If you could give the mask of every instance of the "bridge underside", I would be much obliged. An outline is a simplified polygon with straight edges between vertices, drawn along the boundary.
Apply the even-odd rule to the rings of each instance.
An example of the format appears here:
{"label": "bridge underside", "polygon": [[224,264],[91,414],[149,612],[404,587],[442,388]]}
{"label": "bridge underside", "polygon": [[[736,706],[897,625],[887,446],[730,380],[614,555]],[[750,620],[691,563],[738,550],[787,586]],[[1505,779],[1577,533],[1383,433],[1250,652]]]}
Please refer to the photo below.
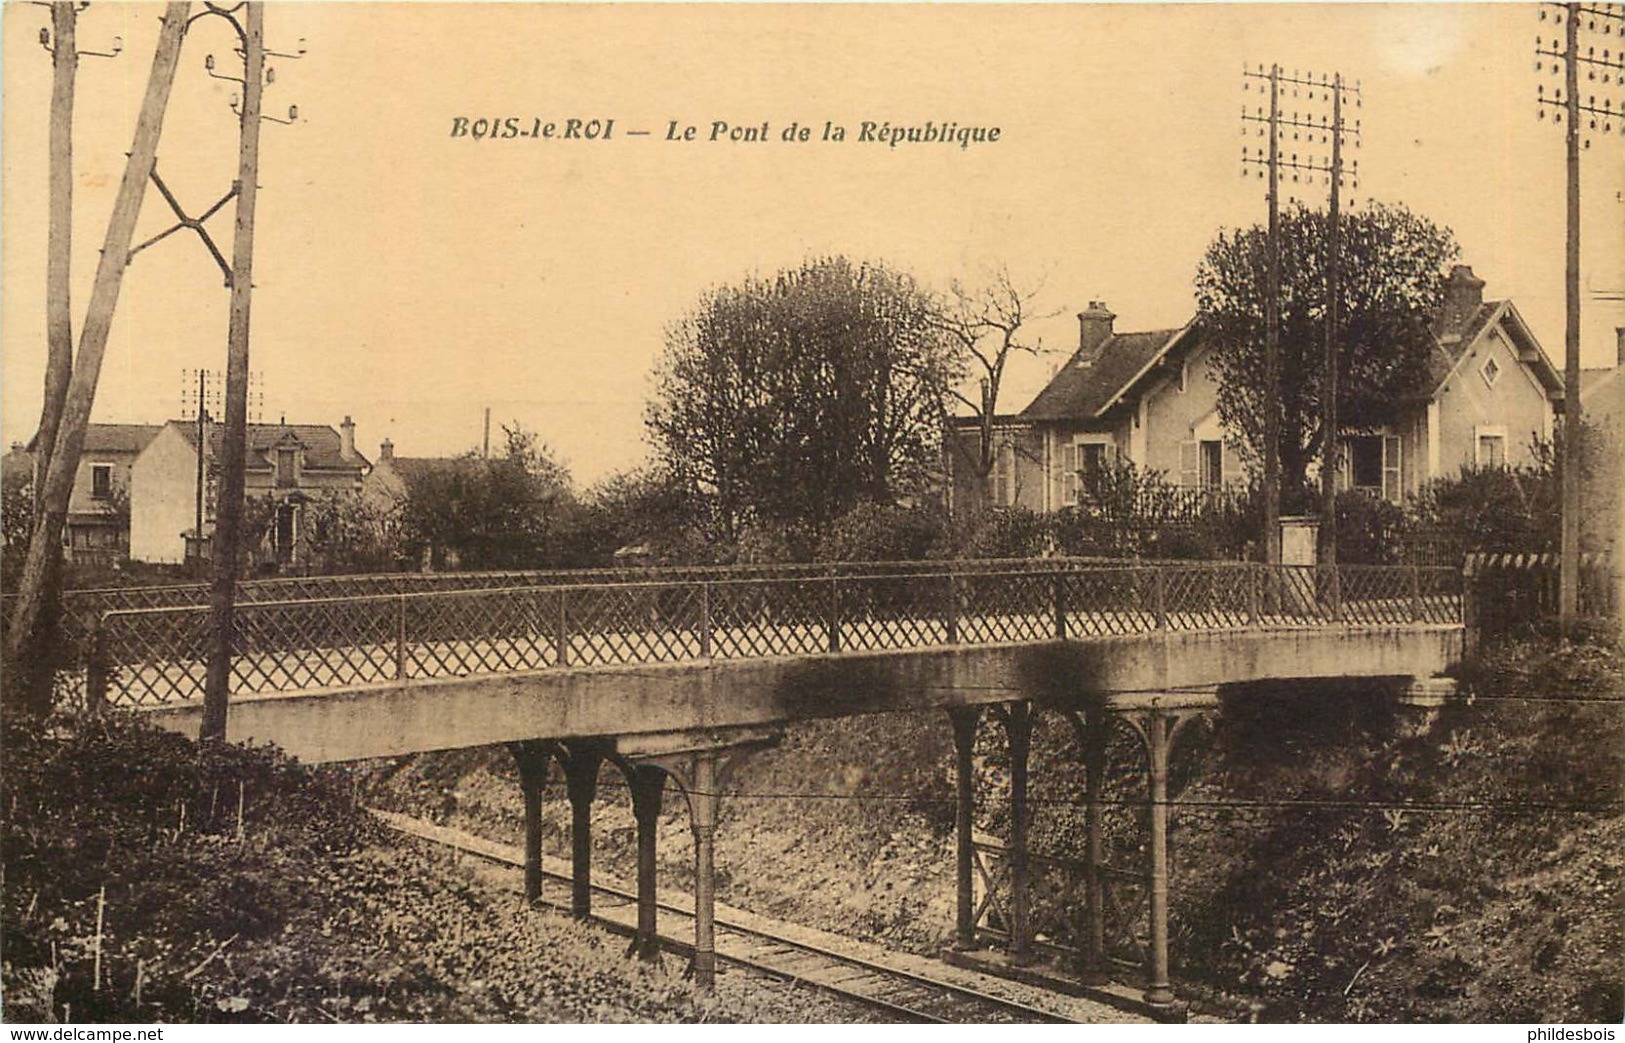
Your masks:
{"label": "bridge underside", "polygon": [[[272,742],[306,763],[334,762],[536,739],[615,738],[630,749],[657,736],[768,727],[811,718],[964,708],[1027,700],[1046,707],[1081,710],[1100,705],[1177,705],[1181,692],[1243,682],[1355,676],[1428,678],[1440,674],[1461,658],[1463,631],[1459,625],[1327,626],[1278,630],[1171,631],[1016,646],[961,646],[779,658],[553,669],[486,677],[430,679],[233,700],[229,732],[235,741]],[[158,724],[195,737],[202,705],[186,702],[147,711]]]}

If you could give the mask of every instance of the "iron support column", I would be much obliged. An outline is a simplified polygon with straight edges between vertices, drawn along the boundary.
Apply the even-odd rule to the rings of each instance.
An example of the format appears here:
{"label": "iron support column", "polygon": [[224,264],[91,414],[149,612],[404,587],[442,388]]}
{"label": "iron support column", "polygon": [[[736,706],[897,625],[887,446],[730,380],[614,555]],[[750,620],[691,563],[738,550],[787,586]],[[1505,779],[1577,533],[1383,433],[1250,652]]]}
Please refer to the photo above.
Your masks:
{"label": "iron support column", "polygon": [[1032,960],[1027,839],[1028,811],[1027,803],[1028,769],[1032,723],[1031,707],[1025,702],[1016,702],[1006,708],[1004,719],[1009,745],[1011,766],[1010,845],[1009,861],[1011,874],[1011,932],[1009,954],[1011,962],[1020,966]]}
{"label": "iron support column", "polygon": [[714,987],[716,962],[714,927],[715,882],[714,877],[714,839],[720,795],[718,789],[717,753],[707,750],[694,754],[692,787],[689,794],[692,827],[695,844],[695,941],[692,967],[695,983],[707,991]]}
{"label": "iron support column", "polygon": [[572,857],[572,874],[571,911],[573,916],[583,919],[591,916],[591,807],[596,791],[597,778],[602,759],[598,751],[571,749],[566,764],[567,789],[572,811],[571,841]]}
{"label": "iron support column", "polygon": [[521,741],[508,744],[518,767],[524,804],[524,897],[527,904],[534,904],[540,900],[542,888],[541,841],[542,794],[546,781],[551,749],[535,741]]}
{"label": "iron support column", "polygon": [[981,712],[979,708],[962,708],[949,711],[954,733],[956,772],[956,887],[957,901],[955,947],[966,951],[975,947],[974,871],[974,779],[973,756],[974,743]]}
{"label": "iron support column", "polygon": [[1169,970],[1168,927],[1167,773],[1172,720],[1161,711],[1152,710],[1145,731],[1149,771],[1149,863],[1148,884],[1151,945],[1145,1001],[1152,1006],[1170,1006],[1174,999]]}
{"label": "iron support column", "polygon": [[1104,711],[1090,711],[1084,718],[1084,746],[1086,781],[1086,875],[1087,933],[1084,953],[1086,978],[1097,983],[1106,979],[1105,944],[1105,898],[1102,868],[1104,864],[1103,800],[1104,794],[1106,745],[1106,717]]}
{"label": "iron support column", "polygon": [[666,777],[665,771],[653,766],[638,766],[630,777],[634,815],[638,832],[637,864],[638,925],[633,947],[640,959],[657,960],[660,953],[657,920],[656,839]]}

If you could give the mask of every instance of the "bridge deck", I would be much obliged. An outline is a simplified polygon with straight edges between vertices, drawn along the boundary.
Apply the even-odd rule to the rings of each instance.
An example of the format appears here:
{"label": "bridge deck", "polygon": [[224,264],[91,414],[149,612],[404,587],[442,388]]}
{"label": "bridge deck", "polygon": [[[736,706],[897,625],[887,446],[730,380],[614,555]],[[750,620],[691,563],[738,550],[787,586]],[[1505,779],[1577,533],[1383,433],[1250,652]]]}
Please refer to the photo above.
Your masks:
{"label": "bridge deck", "polygon": [[[1316,570],[1224,564],[678,580],[373,595],[239,605],[231,690],[233,736],[273,740],[308,760],[331,760],[549,736],[620,735],[775,724],[804,717],[924,709],[1029,698],[1072,704],[1094,692],[1141,693],[1256,679],[1349,675],[1428,676],[1443,670],[1461,651],[1459,576],[1452,571],[1408,568]],[[110,703],[150,710],[173,727],[194,728],[204,685],[207,608],[183,607],[105,612],[94,629],[89,680],[92,693]]]}

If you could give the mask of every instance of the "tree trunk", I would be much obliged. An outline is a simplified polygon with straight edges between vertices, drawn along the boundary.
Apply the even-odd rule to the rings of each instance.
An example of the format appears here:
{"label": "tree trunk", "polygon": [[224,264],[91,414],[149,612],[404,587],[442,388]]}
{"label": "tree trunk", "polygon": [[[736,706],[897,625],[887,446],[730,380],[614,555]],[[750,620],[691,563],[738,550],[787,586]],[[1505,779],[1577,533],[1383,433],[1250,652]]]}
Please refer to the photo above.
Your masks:
{"label": "tree trunk", "polygon": [[[45,609],[53,574],[52,558],[60,554],[60,543],[108,337],[146,185],[151,175],[185,29],[189,3],[173,1],[166,6],[150,76],[126,167],[108,226],[82,333],[77,357],[58,427],[59,433],[45,477],[40,510],[30,544],[11,625],[9,654],[16,665],[46,663],[57,639]],[[36,712],[49,711],[48,693],[44,705],[31,700],[25,709]]]}

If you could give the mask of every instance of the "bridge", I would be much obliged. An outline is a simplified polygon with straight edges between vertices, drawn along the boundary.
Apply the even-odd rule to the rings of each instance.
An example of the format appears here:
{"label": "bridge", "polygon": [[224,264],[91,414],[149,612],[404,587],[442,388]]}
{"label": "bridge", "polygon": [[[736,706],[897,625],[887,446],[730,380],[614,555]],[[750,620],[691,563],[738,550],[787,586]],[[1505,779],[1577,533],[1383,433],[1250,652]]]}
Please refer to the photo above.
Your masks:
{"label": "bridge", "polygon": [[[561,767],[573,810],[574,911],[590,913],[590,809],[600,766],[615,763],[628,779],[639,829],[640,937],[655,938],[654,836],[665,783],[673,779],[688,802],[696,852],[696,976],[707,983],[714,973],[712,840],[727,775],[743,757],[776,741],[785,725],[809,718],[945,710],[954,721],[958,777],[958,948],[972,953],[991,932],[1003,941],[999,962],[1016,974],[1034,958],[1026,835],[1028,746],[1037,713],[1060,714],[1076,726],[1086,751],[1089,835],[1085,872],[1088,914],[1080,958],[1100,978],[1109,970],[1104,921],[1109,889],[1125,873],[1102,862],[1100,812],[1106,731],[1122,721],[1143,741],[1147,771],[1147,863],[1139,873],[1149,921],[1143,1001],[1171,1017],[1178,1011],[1167,970],[1167,763],[1185,723],[1217,706],[1220,687],[1358,676],[1428,681],[1460,659],[1464,642],[1462,578],[1457,570],[1408,567],[1275,567],[1238,563],[1134,563],[1044,558],[1039,560],[433,577],[368,577],[247,584],[236,611],[230,725],[234,739],[274,742],[306,762],[332,762],[506,742],[518,762],[526,809],[527,894],[540,894],[541,795],[552,764]],[[70,606],[84,630],[84,691],[90,703],[140,709],[165,727],[195,734],[199,722],[210,628],[200,588],[161,588],[152,607]],[[979,903],[970,751],[984,713],[1004,729],[1012,759],[1011,827],[1001,884],[983,876]]]}

